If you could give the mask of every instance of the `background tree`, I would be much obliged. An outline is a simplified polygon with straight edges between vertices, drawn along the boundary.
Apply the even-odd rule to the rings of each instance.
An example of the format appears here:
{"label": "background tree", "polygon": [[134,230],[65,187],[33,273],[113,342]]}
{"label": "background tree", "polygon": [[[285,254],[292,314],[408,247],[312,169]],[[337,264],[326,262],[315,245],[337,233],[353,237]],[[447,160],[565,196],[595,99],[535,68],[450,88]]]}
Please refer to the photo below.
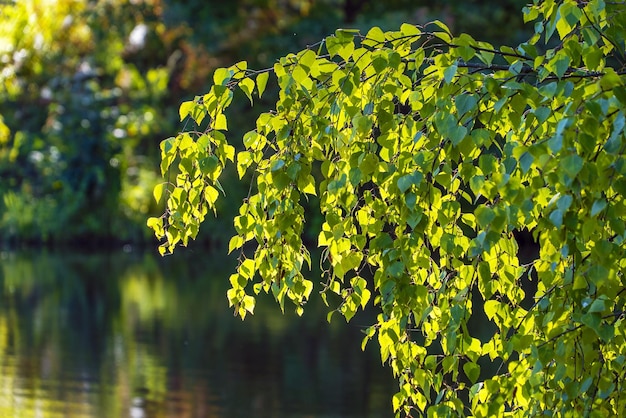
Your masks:
{"label": "background tree", "polygon": [[141,238],[141,231],[134,226],[151,208],[150,194],[144,191],[155,184],[156,177],[149,156],[155,152],[148,144],[173,127],[172,118],[167,118],[166,94],[177,69],[166,65],[171,54],[184,47],[181,33],[158,25],[159,1],[131,2],[127,0],[91,2],[68,0],[53,2],[29,0],[0,4],[0,58],[3,64],[0,80],[0,113],[7,129],[0,139],[0,241],[56,242],[79,239],[92,242],[112,238],[114,229],[127,231],[120,239]]}
{"label": "background tree", "polygon": [[[147,222],[164,241],[160,249],[165,254],[196,236],[200,224],[214,205],[221,189],[219,177],[228,161],[235,161],[240,178],[251,170],[254,184],[234,220],[237,235],[230,241],[230,251],[241,250],[239,267],[230,279],[229,301],[242,318],[255,307],[254,293],[271,292],[284,310],[285,300],[291,300],[300,314],[314,286],[301,269],[312,260],[302,241],[306,200],[317,195],[324,222],[318,237],[325,269],[321,294],[330,305],[332,293],[340,298],[335,310],[348,320],[371,300],[380,312],[376,323],[367,329],[363,344],[377,336],[383,362],[389,362],[400,385],[392,405],[397,414],[478,415],[537,415],[549,410],[560,414],[623,415],[626,403],[623,387],[626,344],[624,337],[625,267],[625,186],[624,142],[626,8],[624,2],[539,1],[523,10],[525,21],[534,21],[535,34],[520,46],[495,48],[466,34],[454,37],[440,21],[424,27],[405,24],[397,31],[384,32],[375,26],[364,35],[355,30],[341,30],[303,51],[283,57],[269,70],[252,71],[244,61],[215,71],[209,92],[179,107],[187,129],[161,143],[163,183],[155,188],[155,199],[166,198],[167,212]],[[263,94],[270,72],[277,78],[280,91],[275,107],[259,116],[253,129],[243,136],[244,150],[237,153],[225,136],[229,124],[225,112],[237,87],[250,99]],[[520,264],[516,232],[531,231],[540,248],[537,258]],[[485,323],[479,334],[468,331],[472,322]]]}

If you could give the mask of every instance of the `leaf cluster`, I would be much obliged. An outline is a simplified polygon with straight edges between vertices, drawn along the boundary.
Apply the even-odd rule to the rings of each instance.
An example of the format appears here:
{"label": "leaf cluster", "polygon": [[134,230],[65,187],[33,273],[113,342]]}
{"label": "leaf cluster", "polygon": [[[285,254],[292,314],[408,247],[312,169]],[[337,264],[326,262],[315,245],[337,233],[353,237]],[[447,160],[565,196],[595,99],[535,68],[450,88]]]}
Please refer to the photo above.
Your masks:
{"label": "leaf cluster", "polygon": [[[495,48],[466,34],[455,36],[438,20],[424,27],[405,24],[396,31],[340,29],[320,43],[280,59],[271,69],[251,71],[244,62],[216,71],[210,92],[182,105],[180,117],[195,126],[162,143],[162,172],[177,179],[156,188],[156,197],[167,196],[167,213],[147,221],[164,240],[161,252],[173,251],[176,244],[194,237],[206,211],[214,206],[219,176],[228,160],[235,160],[240,179],[250,170],[254,184],[234,221],[236,232],[228,248],[241,254],[227,297],[241,318],[254,310],[254,294],[271,291],[281,307],[290,299],[301,314],[314,285],[301,271],[312,260],[302,241],[307,196],[317,195],[324,220],[318,239],[323,269],[322,298],[335,294],[341,302],[332,309],[349,320],[370,302],[379,310],[378,320],[367,329],[363,344],[377,337],[383,362],[389,363],[400,384],[392,406],[398,415],[540,415],[547,411],[565,415],[623,415],[626,342],[624,333],[626,208],[625,119],[626,96],[624,51],[626,10],[624,2],[545,0],[524,8],[525,21],[534,22],[534,35],[520,46]],[[256,126],[243,137],[244,150],[238,153],[226,142],[227,118],[224,111],[237,87],[252,101],[263,93],[271,72],[281,90],[275,108],[257,117]],[[539,245],[539,257],[521,264],[518,232],[528,230]],[[247,242],[255,244],[252,256],[242,249]],[[481,321],[490,324],[481,329],[469,325]]]}

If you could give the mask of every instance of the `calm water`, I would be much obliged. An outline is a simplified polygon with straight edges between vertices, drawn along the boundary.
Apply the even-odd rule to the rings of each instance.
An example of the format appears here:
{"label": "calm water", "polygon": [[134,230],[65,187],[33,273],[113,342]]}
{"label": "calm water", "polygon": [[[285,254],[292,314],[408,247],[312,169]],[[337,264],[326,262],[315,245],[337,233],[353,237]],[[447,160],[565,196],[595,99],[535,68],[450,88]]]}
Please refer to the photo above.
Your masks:
{"label": "calm water", "polygon": [[94,254],[6,253],[0,254],[0,417],[259,417],[391,417],[391,399],[396,387],[389,369],[381,365],[377,347],[373,344],[361,352],[362,327],[372,322],[366,315],[358,316],[349,324],[336,316],[330,325],[325,320],[326,311],[316,294],[301,319],[290,312],[283,316],[270,296],[258,297],[255,315],[243,321],[232,316],[225,295],[234,263],[221,255],[215,256],[202,253],[186,254],[182,253],[163,259],[146,254],[126,253]]}

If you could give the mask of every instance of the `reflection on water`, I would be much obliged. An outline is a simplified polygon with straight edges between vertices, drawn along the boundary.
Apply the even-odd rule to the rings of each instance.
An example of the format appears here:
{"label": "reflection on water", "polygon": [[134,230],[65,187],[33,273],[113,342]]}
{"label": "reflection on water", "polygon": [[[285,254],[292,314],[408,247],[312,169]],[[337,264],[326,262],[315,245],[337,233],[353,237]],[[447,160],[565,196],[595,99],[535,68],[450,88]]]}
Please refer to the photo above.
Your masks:
{"label": "reflection on water", "polygon": [[372,343],[364,353],[360,351],[361,326],[372,322],[369,318],[357,316],[348,326],[337,316],[330,325],[325,321],[325,309],[315,296],[301,319],[289,312],[283,316],[270,296],[259,297],[254,316],[242,320],[233,317],[225,296],[233,263],[222,257],[196,253],[186,256],[182,254],[162,259],[147,255],[117,253],[113,254],[4,253],[0,259],[0,417],[230,417],[249,416],[270,417],[391,416],[390,400],[396,386],[389,368],[382,368],[377,348]]}

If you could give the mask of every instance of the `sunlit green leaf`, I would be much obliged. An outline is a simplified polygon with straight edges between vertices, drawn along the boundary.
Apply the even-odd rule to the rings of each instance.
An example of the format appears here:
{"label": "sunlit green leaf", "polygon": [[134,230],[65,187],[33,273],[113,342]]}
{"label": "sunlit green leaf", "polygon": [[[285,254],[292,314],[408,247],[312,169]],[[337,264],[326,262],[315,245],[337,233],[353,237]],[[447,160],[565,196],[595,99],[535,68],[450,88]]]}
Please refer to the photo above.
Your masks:
{"label": "sunlit green leaf", "polygon": [[470,381],[471,383],[475,383],[478,379],[480,374],[480,367],[477,363],[468,362],[463,365],[463,369],[466,375]]}
{"label": "sunlit green leaf", "polygon": [[181,104],[179,108],[179,112],[180,120],[182,121],[190,114],[192,110],[196,105],[193,101],[186,101]]}
{"label": "sunlit green leaf", "polygon": [[245,93],[249,100],[251,105],[253,104],[252,93],[254,89],[255,85],[255,82],[251,79],[247,77],[239,81],[238,85],[241,90]]}
{"label": "sunlit green leaf", "polygon": [[159,203],[163,194],[167,189],[167,183],[160,183],[155,186],[153,190],[153,195],[156,202]]}

